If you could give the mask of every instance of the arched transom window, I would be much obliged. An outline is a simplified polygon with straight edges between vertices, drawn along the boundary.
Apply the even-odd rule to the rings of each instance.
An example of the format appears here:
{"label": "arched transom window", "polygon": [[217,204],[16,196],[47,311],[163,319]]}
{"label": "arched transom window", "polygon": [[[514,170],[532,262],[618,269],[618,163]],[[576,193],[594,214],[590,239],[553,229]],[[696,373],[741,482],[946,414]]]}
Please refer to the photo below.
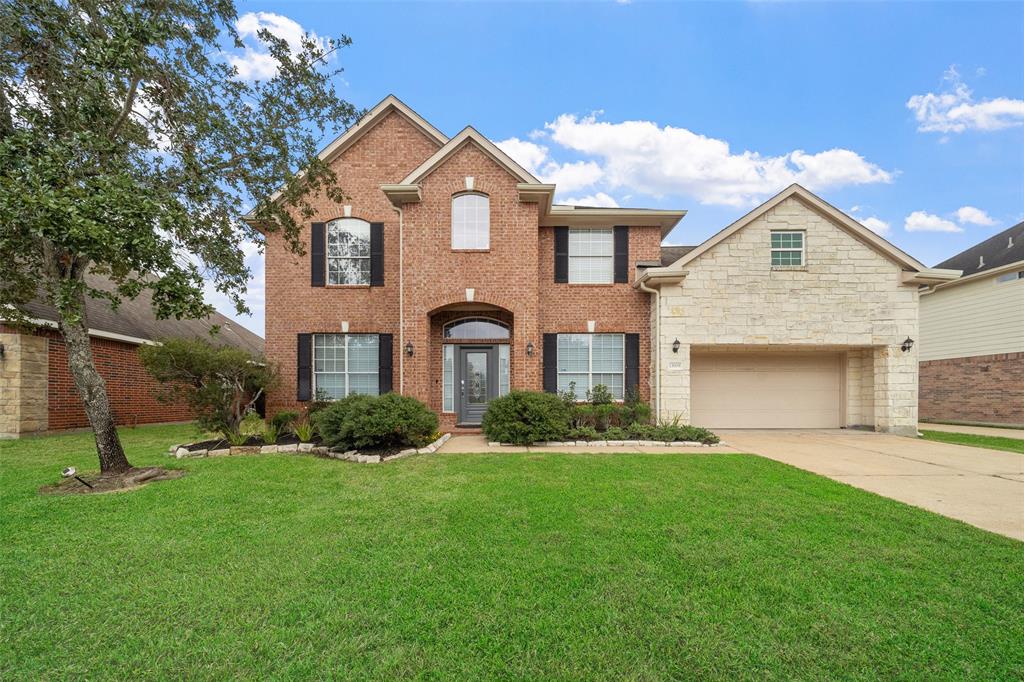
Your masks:
{"label": "arched transom window", "polygon": [[476,340],[485,339],[507,339],[511,337],[508,326],[499,321],[488,318],[465,318],[448,323],[444,327],[444,339]]}
{"label": "arched transom window", "polygon": [[452,197],[452,249],[489,249],[489,196],[478,193],[464,193]]}
{"label": "arched transom window", "polygon": [[329,222],[326,227],[327,245],[327,283],[333,285],[366,285],[370,283],[370,223],[356,218],[342,218]]}

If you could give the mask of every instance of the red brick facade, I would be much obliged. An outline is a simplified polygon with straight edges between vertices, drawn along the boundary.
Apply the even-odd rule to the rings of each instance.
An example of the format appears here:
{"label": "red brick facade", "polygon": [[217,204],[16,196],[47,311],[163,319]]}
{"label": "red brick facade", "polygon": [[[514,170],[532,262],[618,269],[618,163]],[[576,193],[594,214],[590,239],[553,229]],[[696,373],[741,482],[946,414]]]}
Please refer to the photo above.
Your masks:
{"label": "red brick facade", "polygon": [[[186,404],[178,403],[162,403],[157,400],[158,384],[143,368],[136,345],[112,340],[92,338],[92,351],[97,370],[104,379],[115,421],[119,425],[131,425],[191,420],[192,416]],[[47,338],[48,375],[47,397],[48,407],[48,430],[57,430],[88,427],[88,422],[72,376],[67,365],[67,355],[64,342],[57,331],[40,330],[34,334]],[[0,332],[19,333],[14,329],[0,325]]]}
{"label": "red brick facade", "polygon": [[[353,217],[384,224],[384,287],[311,287],[310,279],[311,256],[294,256],[279,238],[269,237],[266,255],[266,355],[282,367],[282,385],[268,397],[268,413],[303,406],[297,399],[297,334],[341,331],[342,322],[348,322],[350,333],[385,333],[393,335],[393,390],[418,398],[440,414],[442,407],[442,324],[461,315],[495,317],[510,325],[510,382],[512,389],[542,389],[542,334],[557,332],[587,332],[587,321],[595,321],[597,332],[640,333],[640,393],[649,400],[650,296],[631,287],[636,262],[660,260],[660,227],[632,227],[629,232],[629,283],[594,286],[554,284],[554,229],[540,226],[541,205],[521,200],[517,186],[521,181],[473,140],[456,148],[420,181],[420,201],[403,205],[402,250],[399,254],[399,215],[379,185],[399,183],[442,146],[399,111],[391,110],[332,162]],[[466,190],[466,177],[473,177],[473,190],[488,195],[490,203],[490,248],[480,251],[460,251],[451,249],[452,196]],[[342,207],[323,199],[316,203],[316,214],[302,222],[326,222],[342,215]],[[442,428],[452,428],[456,416],[442,413]],[[399,329],[399,299],[402,306],[403,329]],[[525,350],[531,342],[536,351],[530,357]],[[406,355],[404,345],[412,344],[413,356]],[[404,282],[399,288],[400,257]],[[467,289],[474,289],[472,301],[467,299]]]}
{"label": "red brick facade", "polygon": [[1014,425],[1024,425],[1024,352],[928,361],[920,363],[919,413],[921,420],[973,422]]}

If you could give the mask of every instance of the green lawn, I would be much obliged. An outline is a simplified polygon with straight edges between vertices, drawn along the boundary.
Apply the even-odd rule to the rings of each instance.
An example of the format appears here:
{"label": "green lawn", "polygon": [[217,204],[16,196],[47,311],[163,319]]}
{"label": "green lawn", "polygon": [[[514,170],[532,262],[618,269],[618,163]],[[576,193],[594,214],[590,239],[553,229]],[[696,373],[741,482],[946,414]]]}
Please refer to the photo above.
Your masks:
{"label": "green lawn", "polygon": [[169,461],[165,448],[186,437],[187,427],[146,427],[121,432],[134,464],[172,463],[189,475],[131,492],[94,496],[38,496],[35,489],[54,480],[61,466],[96,467],[88,434],[0,443],[0,679],[111,678],[423,678],[446,679],[938,678],[1021,679],[1024,667],[1024,544],[758,457],[721,454],[693,455],[513,454],[416,457],[376,466],[288,455]]}
{"label": "green lawn", "polygon": [[934,441],[1009,451],[1024,454],[1024,440],[999,436],[993,436],[963,433],[958,433],[939,431],[926,431],[920,431],[923,438]]}

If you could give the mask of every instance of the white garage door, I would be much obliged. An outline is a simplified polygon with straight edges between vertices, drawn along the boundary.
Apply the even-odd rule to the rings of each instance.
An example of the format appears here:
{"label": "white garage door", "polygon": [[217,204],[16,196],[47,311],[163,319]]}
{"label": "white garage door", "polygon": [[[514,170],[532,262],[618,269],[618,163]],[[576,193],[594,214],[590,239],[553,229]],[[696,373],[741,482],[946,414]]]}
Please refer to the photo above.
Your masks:
{"label": "white garage door", "polygon": [[691,355],[691,380],[692,424],[710,428],[836,428],[842,425],[841,355],[836,353],[716,353],[696,354]]}

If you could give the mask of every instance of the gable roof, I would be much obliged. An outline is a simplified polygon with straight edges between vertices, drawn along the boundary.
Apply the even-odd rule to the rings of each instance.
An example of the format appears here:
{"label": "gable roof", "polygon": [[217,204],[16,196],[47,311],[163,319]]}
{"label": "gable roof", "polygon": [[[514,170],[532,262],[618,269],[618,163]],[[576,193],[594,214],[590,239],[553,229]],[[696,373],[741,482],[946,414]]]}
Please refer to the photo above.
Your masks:
{"label": "gable roof", "polygon": [[[113,339],[137,344],[150,343],[162,338],[202,338],[216,345],[235,347],[254,354],[263,354],[264,340],[238,323],[216,312],[204,319],[156,319],[153,308],[151,291],[147,289],[134,299],[124,299],[115,311],[107,300],[86,297],[86,320],[91,336]],[[41,294],[23,307],[23,311],[42,326],[55,327],[58,317],[56,311]],[[88,272],[85,276],[86,285],[102,291],[114,291],[114,285],[107,277]],[[220,326],[219,332],[211,336],[210,331],[213,326]]]}
{"label": "gable roof", "polygon": [[668,266],[675,262],[687,254],[694,250],[697,246],[662,246],[660,262],[662,267]]}
{"label": "gable roof", "polygon": [[993,236],[940,263],[934,267],[962,270],[965,277],[1020,262],[1024,262],[1024,222],[1021,222]]}
{"label": "gable roof", "polygon": [[790,198],[798,199],[808,207],[835,223],[848,233],[898,264],[905,269],[918,272],[928,270],[926,266],[844,213],[801,186],[794,183],[784,190],[725,228],[674,262],[669,268],[675,270],[680,270],[687,264]]}
{"label": "gable roof", "polygon": [[[341,154],[394,110],[406,118],[439,146],[445,145],[449,140],[445,135],[394,95],[390,94],[367,112],[355,123],[325,147],[318,154],[318,158],[326,162]],[[271,204],[281,196],[281,190],[277,190],[269,198]],[[300,178],[306,171],[302,169],[297,174]],[[251,217],[255,206],[245,217]]]}
{"label": "gable roof", "polygon": [[456,136],[450,140],[436,152],[402,180],[400,185],[410,185],[417,184],[439,166],[448,157],[460,149],[466,144],[474,143],[496,162],[504,168],[521,183],[535,185],[541,185],[540,181],[479,132],[471,126],[467,126]]}

